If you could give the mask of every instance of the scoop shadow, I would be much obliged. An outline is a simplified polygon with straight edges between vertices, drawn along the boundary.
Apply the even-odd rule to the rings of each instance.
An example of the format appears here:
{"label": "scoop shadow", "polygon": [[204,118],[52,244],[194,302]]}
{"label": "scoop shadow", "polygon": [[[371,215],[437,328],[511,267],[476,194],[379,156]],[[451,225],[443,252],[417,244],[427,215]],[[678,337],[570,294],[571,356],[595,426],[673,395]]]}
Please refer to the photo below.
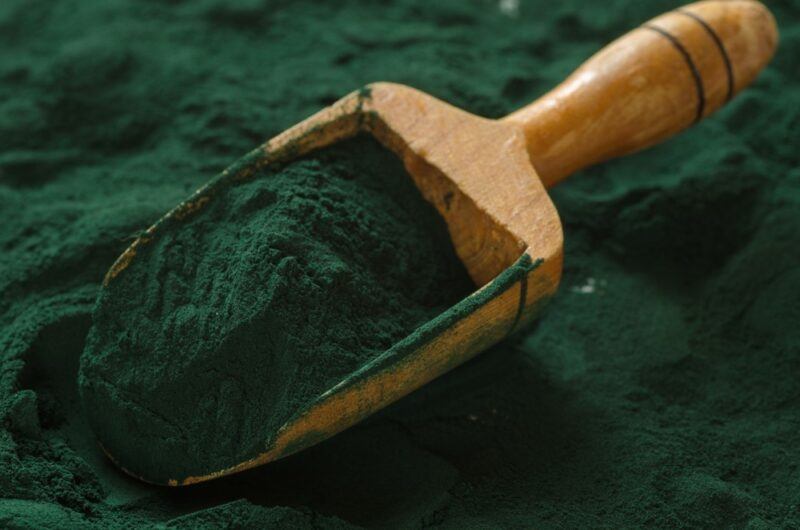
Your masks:
{"label": "scoop shadow", "polygon": [[170,493],[175,503],[205,507],[243,496],[255,504],[302,506],[364,526],[384,525],[388,520],[400,525],[426,521],[442,510],[462,510],[458,503],[464,484],[484,483],[481,487],[491,488],[499,482],[509,494],[518,488],[519,494],[546,503],[548,498],[562,502],[582,493],[575,486],[583,476],[582,463],[590,461],[596,471],[608,459],[588,433],[587,422],[601,419],[601,412],[578,406],[570,391],[548,380],[539,366],[511,342],[503,343],[410,395],[368,421],[299,454],[237,476]]}

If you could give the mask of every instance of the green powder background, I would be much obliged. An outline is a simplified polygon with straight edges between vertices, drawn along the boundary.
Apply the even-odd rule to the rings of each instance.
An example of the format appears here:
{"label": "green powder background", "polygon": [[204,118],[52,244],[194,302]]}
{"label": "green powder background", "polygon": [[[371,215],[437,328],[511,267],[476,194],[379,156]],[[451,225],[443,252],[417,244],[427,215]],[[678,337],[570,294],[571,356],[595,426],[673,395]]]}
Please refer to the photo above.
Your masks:
{"label": "green powder background", "polygon": [[91,322],[90,315],[104,272],[137,233],[249,149],[355,88],[379,79],[407,83],[478,114],[498,117],[538,97],[609,40],[649,18],[680,4],[672,1],[524,2],[400,0],[396,2],[173,2],[133,1],[37,3],[7,0],[0,4],[0,377],[0,527],[90,526],[251,527],[443,526],[447,527],[726,526],[755,528],[800,527],[800,152],[800,4],[789,0],[770,2],[782,32],[778,55],[759,81],[714,117],[665,145],[579,174],[552,192],[566,232],[565,273],[561,291],[535,326],[393,406],[379,416],[312,449],[241,476],[182,490],[147,487],[117,472],[97,450],[77,400],[77,366]]}
{"label": "green powder background", "polygon": [[102,290],[92,317],[93,323],[80,364],[79,383],[84,409],[95,434],[118,464],[136,476],[162,484],[226,469],[264,453],[280,427],[313,401],[367,363],[476,290],[455,252],[445,224],[431,204],[425,202],[398,158],[369,136],[347,140],[282,167],[268,168],[210,194],[204,207],[182,219],[163,223],[147,244],[139,246],[134,260]]}

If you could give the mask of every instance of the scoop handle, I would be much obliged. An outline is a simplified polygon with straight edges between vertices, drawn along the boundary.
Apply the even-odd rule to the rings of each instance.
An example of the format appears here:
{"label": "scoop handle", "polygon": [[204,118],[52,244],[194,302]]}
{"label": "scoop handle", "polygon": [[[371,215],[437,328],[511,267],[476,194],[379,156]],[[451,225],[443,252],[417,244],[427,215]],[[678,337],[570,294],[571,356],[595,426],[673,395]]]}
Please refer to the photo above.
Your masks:
{"label": "scoop handle", "polygon": [[559,86],[535,102],[509,115],[502,120],[518,124],[523,128],[530,157],[545,186],[552,186],[577,170],[608,159],[640,150],[663,140],[714,112],[755,79],[774,53],[778,38],[775,20],[767,8],[759,2],[748,0],[713,0],[694,3],[657,17],[613,42],[589,59]]}

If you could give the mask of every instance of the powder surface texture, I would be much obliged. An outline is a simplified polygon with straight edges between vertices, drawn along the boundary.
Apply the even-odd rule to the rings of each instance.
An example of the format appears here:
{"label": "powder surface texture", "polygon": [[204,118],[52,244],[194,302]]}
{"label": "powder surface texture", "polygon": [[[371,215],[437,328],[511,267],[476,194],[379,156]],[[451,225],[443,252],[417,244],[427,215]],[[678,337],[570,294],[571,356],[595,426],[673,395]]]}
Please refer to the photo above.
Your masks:
{"label": "powder surface texture", "polygon": [[681,5],[680,0],[526,1],[341,0],[53,1],[2,0],[0,9],[0,528],[261,528],[430,527],[461,528],[797,528],[800,449],[800,152],[800,4],[795,0],[768,0],[782,31],[778,54],[753,87],[687,133],[651,150],[577,174],[551,191],[565,230],[565,268],[561,288],[538,324],[420,390],[370,420],[302,453],[235,477],[179,490],[147,486],[119,472],[99,451],[78,399],[77,372],[103,274],[138,233],[250,149],[360,86],[383,79],[408,84],[477,114],[499,118],[547,92],[601,46],[652,17]]}
{"label": "powder surface texture", "polygon": [[100,294],[81,364],[80,387],[87,416],[104,446],[120,465],[135,475],[159,482],[209,474],[253,458],[264,451],[277,431],[287,420],[360,366],[469,294],[475,288],[453,250],[444,222],[420,194],[398,159],[368,136],[343,142],[281,168],[265,170],[214,193],[203,207],[157,231],[149,242],[139,248],[135,258]]}

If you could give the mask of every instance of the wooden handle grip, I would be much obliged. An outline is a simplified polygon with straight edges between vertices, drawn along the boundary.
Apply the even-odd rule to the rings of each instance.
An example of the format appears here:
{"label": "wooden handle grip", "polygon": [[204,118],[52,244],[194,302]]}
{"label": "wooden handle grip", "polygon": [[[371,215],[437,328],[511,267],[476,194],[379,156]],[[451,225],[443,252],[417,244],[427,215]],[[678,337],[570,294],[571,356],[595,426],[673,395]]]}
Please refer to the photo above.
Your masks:
{"label": "wooden handle grip", "polygon": [[531,160],[546,186],[554,185],[575,171],[610,158],[640,150],[663,140],[714,112],[752,81],[771,58],[777,45],[777,28],[773,16],[762,3],[748,0],[712,0],[694,3],[656,18],[618,39],[593,56],[560,85],[534,103],[507,116],[504,121],[517,123],[523,128]]}

